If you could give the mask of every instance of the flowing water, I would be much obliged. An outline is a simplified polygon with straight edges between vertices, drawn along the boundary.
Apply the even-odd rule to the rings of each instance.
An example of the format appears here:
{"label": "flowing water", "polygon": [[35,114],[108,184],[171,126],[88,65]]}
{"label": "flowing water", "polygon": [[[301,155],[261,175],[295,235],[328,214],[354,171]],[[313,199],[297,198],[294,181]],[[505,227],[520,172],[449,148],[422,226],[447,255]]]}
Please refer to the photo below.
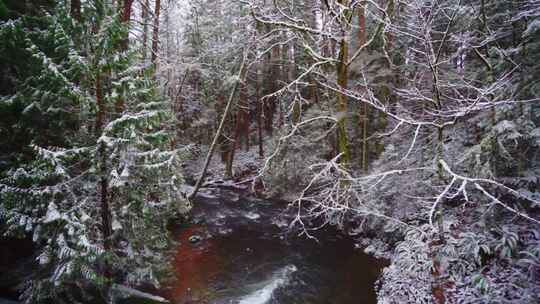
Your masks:
{"label": "flowing water", "polygon": [[[199,197],[193,210],[193,224],[188,228],[180,228],[173,230],[178,243],[174,265],[178,280],[169,292],[169,297],[176,303],[208,303],[223,304],[227,303],[250,304],[276,303],[285,304],[363,304],[376,303],[374,285],[384,263],[369,256],[355,248],[353,240],[331,229],[315,232],[318,242],[287,231],[287,225],[291,217],[283,212],[285,204],[253,199],[240,198],[234,193],[220,191],[214,196]],[[202,238],[201,242],[191,243],[188,239],[195,235]]]}

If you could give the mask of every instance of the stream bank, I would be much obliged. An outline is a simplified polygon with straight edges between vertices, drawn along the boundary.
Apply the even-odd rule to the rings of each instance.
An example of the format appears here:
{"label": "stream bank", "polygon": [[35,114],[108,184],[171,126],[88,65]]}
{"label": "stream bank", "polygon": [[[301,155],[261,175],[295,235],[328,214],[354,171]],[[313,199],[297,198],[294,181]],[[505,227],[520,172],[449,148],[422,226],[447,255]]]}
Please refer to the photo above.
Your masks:
{"label": "stream bank", "polygon": [[375,283],[387,261],[374,259],[357,247],[354,239],[330,227],[312,232],[317,240],[298,235],[298,231],[288,227],[293,215],[282,202],[242,196],[236,192],[217,188],[206,188],[194,201],[189,227],[178,227],[171,229],[178,244],[174,261],[174,269],[178,279],[166,292],[168,298],[174,303],[224,303],[255,304],[272,303],[289,304],[300,303],[323,304],[327,303],[338,304],[376,303]]}
{"label": "stream bank", "polygon": [[[312,232],[317,240],[298,235],[299,231],[288,226],[294,213],[286,211],[287,202],[251,197],[248,193],[225,184],[225,187],[204,188],[194,201],[188,227],[184,224],[171,227],[171,231],[176,244],[173,266],[177,279],[175,283],[156,293],[175,304],[200,303],[223,304],[227,303],[248,304],[278,303],[283,304],[330,304],[376,303],[375,284],[386,262],[366,254],[356,245],[355,239],[331,227]],[[22,280],[10,280],[9,291],[4,289],[0,296],[15,301],[18,297],[17,287]],[[29,261],[30,267],[23,275],[31,275],[35,268],[32,248],[27,248],[27,257],[20,262]],[[14,260],[13,252],[3,258],[6,262]],[[130,293],[130,298],[121,303],[132,303],[134,294]],[[146,301],[149,295],[145,293],[145,297],[135,296]],[[20,243],[7,246],[22,248]],[[29,246],[33,245],[28,241],[24,241]]]}

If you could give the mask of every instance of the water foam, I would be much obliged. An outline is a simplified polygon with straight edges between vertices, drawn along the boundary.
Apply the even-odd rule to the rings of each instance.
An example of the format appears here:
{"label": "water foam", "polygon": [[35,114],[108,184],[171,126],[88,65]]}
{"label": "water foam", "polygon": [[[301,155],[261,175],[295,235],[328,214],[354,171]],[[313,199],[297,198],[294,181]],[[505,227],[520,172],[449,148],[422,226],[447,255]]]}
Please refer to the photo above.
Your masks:
{"label": "water foam", "polygon": [[261,288],[257,290],[242,298],[239,302],[239,304],[262,304],[266,303],[272,299],[273,294],[276,289],[288,283],[291,274],[298,270],[295,265],[288,265],[275,272],[270,280]]}

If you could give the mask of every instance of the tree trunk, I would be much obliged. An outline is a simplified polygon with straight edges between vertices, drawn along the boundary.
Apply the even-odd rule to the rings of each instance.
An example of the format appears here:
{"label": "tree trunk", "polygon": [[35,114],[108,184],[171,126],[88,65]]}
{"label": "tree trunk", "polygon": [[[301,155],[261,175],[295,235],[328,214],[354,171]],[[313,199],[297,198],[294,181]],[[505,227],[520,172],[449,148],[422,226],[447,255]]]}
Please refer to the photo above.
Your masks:
{"label": "tree trunk", "polygon": [[[127,31],[126,35],[121,43],[120,51],[124,52],[128,50],[129,46],[129,24],[131,16],[132,6],[134,0],[124,0],[122,3],[122,9],[120,19],[121,23],[126,27]],[[115,110],[116,114],[120,115],[124,110],[124,100],[121,94],[116,98],[115,105]],[[120,7],[120,2],[118,2],[118,3]]]}
{"label": "tree trunk", "polygon": [[101,97],[101,75],[98,74],[96,77],[95,84],[96,103],[97,105],[98,111],[96,114],[95,133],[97,137],[101,136],[100,132],[101,132],[103,126],[104,116],[105,110],[106,112],[105,106]]}
{"label": "tree trunk", "polygon": [[[388,31],[384,33],[383,50],[386,58],[385,67],[389,70],[393,72],[389,77],[387,84],[383,87],[380,100],[391,110],[394,106],[396,98],[392,91],[393,89],[397,87],[397,78],[392,64],[393,60],[391,53],[393,46],[393,42],[394,38],[392,32]],[[378,111],[378,116],[377,131],[383,131],[386,129],[388,122],[387,117],[387,113],[383,111]],[[376,156],[379,157],[384,151],[384,139],[381,138],[376,139],[375,148]],[[387,18],[392,17],[394,10],[394,1],[390,0],[388,6]]]}
{"label": "tree trunk", "polygon": [[369,107],[367,103],[363,103],[363,112],[362,139],[362,169],[366,174],[368,171],[368,152],[369,148],[368,141],[367,137],[368,139],[369,118],[368,120],[369,112]]}
{"label": "tree trunk", "polygon": [[245,141],[245,145],[246,151],[249,151],[250,145],[250,110],[249,99],[247,91],[247,87],[245,83],[243,84],[242,85],[240,95],[241,93],[241,98],[243,105],[243,132]]}
{"label": "tree trunk", "polygon": [[[104,142],[98,142],[98,171],[100,176],[98,185],[100,202],[100,212],[101,222],[100,231],[102,235],[104,251],[108,252],[112,249],[111,238],[112,231],[111,222],[111,212],[109,204],[108,185],[107,174],[106,170],[107,166],[106,145]],[[102,95],[102,90],[101,77],[98,72],[95,82],[95,94],[98,111],[96,115],[95,132],[97,138],[101,137],[105,118],[106,108]],[[109,264],[106,261],[103,266],[103,274],[106,279],[110,278]],[[108,294],[109,287],[108,284],[106,294]]]}
{"label": "tree trunk", "polygon": [[262,126],[262,113],[263,109],[262,104],[260,93],[259,71],[259,67],[257,66],[256,66],[255,75],[255,85],[256,97],[255,95],[256,100],[257,130],[257,134],[259,151],[259,155],[260,157],[264,157]]}
{"label": "tree trunk", "polygon": [[248,111],[246,86],[245,83],[241,83],[239,96],[240,101],[238,110],[236,114],[236,119],[234,123],[234,131],[233,141],[230,146],[230,150],[227,156],[227,162],[225,170],[225,175],[229,178],[233,178],[233,167],[235,154],[237,149],[241,147],[241,141],[240,137],[244,137],[244,140],[246,144],[246,151],[249,151],[249,111]]}
{"label": "tree trunk", "polygon": [[[359,113],[360,120],[357,126],[361,129],[362,142],[361,149],[361,168],[366,174],[368,170],[368,158],[369,144],[367,138],[368,138],[369,120],[369,105],[365,102],[360,108],[361,113]],[[365,8],[362,4],[357,7],[358,25],[357,37],[358,43],[358,48],[362,47],[366,42],[366,35],[365,12]],[[365,90],[365,87],[359,87],[359,90]]]}
{"label": "tree trunk", "polygon": [[[269,65],[270,69],[267,80],[267,94],[274,93],[277,89],[276,83],[279,76],[280,72],[279,66],[280,50],[279,46],[274,46],[271,51],[268,57]],[[273,132],[273,122],[277,104],[275,96],[265,99],[264,105],[265,105],[264,109],[265,127],[267,133],[271,136]]]}
{"label": "tree trunk", "polygon": [[71,0],[70,13],[73,19],[80,22],[81,20],[81,0]]}
{"label": "tree trunk", "polygon": [[149,0],[144,0],[144,2],[142,6],[141,18],[143,23],[143,29],[142,50],[142,56],[143,62],[145,62],[147,57],[148,32],[149,12]]}
{"label": "tree trunk", "polygon": [[204,180],[205,175],[214,152],[217,142],[220,137],[228,115],[232,106],[233,101],[240,82],[241,82],[244,74],[244,70],[246,58],[246,54],[245,53],[238,73],[238,81],[236,81],[231,92],[226,106],[219,126],[209,150],[206,159],[200,176],[192,192],[186,197],[190,200],[193,199],[200,188]]}
{"label": "tree trunk", "polygon": [[242,122],[242,111],[243,110],[239,109],[236,114],[236,118],[234,122],[233,134],[233,140],[230,146],[230,150],[227,155],[228,156],[226,165],[225,170],[225,176],[230,179],[234,178],[233,177],[233,166],[236,150],[239,145],[239,139],[241,130]]}
{"label": "tree trunk", "polygon": [[293,107],[292,112],[292,118],[291,118],[293,125],[299,124],[301,112],[301,108],[300,101],[296,98],[295,97],[292,107]]}
{"label": "tree trunk", "polygon": [[[346,117],[348,110],[347,97],[342,93],[338,91],[337,96],[336,109],[339,116],[337,124],[337,149],[338,153],[342,154],[340,161],[343,163],[348,163],[350,159],[349,153],[347,132],[346,127]],[[347,89],[348,83],[348,69],[347,65],[348,57],[348,43],[346,37],[347,20],[342,20],[341,29],[342,37],[339,44],[339,48],[338,62],[336,68],[338,89]],[[349,19],[350,11],[346,10],[343,14],[343,19]],[[344,6],[348,6],[347,0],[342,0],[338,2]]]}
{"label": "tree trunk", "polygon": [[[383,132],[386,128],[388,124],[387,116],[386,112],[382,111],[378,111],[378,116],[377,131]],[[390,100],[393,99],[390,87],[383,87],[383,95],[381,100],[389,107],[394,103]],[[376,156],[379,157],[384,151],[384,142],[383,138],[376,139]],[[392,79],[390,83],[395,83]]]}
{"label": "tree trunk", "polygon": [[123,2],[118,2],[119,7],[121,7],[120,22],[126,26],[127,30],[127,32],[121,43],[121,51],[126,51],[128,50],[129,42],[129,24],[131,16],[133,0],[123,0]]}
{"label": "tree trunk", "polygon": [[107,173],[106,166],[107,162],[106,147],[105,143],[100,143],[99,152],[101,157],[100,164],[100,183],[101,221],[102,227],[101,227],[104,244],[104,250],[109,252],[112,247],[111,238],[112,233],[111,220],[111,213],[109,204],[108,185]]}
{"label": "tree trunk", "polygon": [[158,45],[159,25],[160,11],[161,7],[160,0],[156,0],[155,5],[154,22],[153,26],[152,45],[152,54],[151,59],[152,63],[155,67],[156,64],[158,51]]}
{"label": "tree trunk", "polygon": [[437,154],[438,174],[440,179],[443,180],[444,174],[443,167],[440,161],[443,159],[443,155],[444,135],[444,128],[441,126],[437,128]]}

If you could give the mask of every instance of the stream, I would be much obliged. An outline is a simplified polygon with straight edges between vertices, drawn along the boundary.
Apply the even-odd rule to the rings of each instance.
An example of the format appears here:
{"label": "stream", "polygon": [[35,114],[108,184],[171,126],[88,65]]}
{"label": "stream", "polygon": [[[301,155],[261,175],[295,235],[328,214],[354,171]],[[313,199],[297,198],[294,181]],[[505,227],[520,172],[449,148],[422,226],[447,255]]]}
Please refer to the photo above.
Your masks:
{"label": "stream", "polygon": [[173,228],[173,234],[178,244],[174,261],[174,269],[178,279],[168,292],[167,296],[174,303],[220,303],[257,304],[269,303],[292,304],[365,304],[376,303],[375,283],[385,262],[367,255],[360,249],[356,249],[354,240],[330,228],[314,232],[318,241],[297,236],[298,232],[287,230],[292,215],[284,212],[286,204],[250,198],[244,198],[233,192],[214,189],[213,193],[205,192],[196,199],[192,213],[192,226]]}

